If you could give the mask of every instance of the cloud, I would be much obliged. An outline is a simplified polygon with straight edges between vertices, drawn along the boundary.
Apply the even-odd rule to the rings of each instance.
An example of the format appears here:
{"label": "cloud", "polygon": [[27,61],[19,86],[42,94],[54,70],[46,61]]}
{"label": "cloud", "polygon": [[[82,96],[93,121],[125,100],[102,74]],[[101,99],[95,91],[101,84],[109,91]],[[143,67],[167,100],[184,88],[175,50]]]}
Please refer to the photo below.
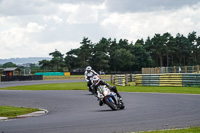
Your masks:
{"label": "cloud", "polygon": [[95,23],[98,19],[98,11],[95,9],[94,9],[89,5],[82,4],[77,7],[77,10],[74,11],[72,15],[71,13],[67,19],[67,23],[72,24],[78,24],[91,23]]}
{"label": "cloud", "polygon": [[24,0],[2,0],[0,4],[0,15],[13,16],[28,15],[45,14],[50,14],[54,13],[57,9],[56,4],[53,4],[45,0],[36,0],[32,1]]}
{"label": "cloud", "polygon": [[96,43],[103,37],[121,39],[127,39],[134,42],[138,39],[144,38],[145,40],[148,36],[152,37],[156,33],[162,34],[169,31],[174,36],[178,33],[186,35],[190,32],[195,31],[200,31],[200,18],[199,14],[200,10],[200,3],[196,0],[189,1],[187,0],[167,0],[163,1],[159,0],[142,0],[138,1],[134,0],[124,0],[126,1],[118,0],[36,0],[32,1],[24,0],[0,0],[0,58],[21,57],[46,56],[55,49],[60,50],[63,54],[69,51],[70,49],[79,47],[83,37],[88,37],[92,42]]}
{"label": "cloud", "polygon": [[187,5],[187,6],[191,6],[196,4],[200,1],[198,0],[164,0],[165,1],[161,0],[126,0],[125,1],[119,0],[106,0],[106,4],[108,11],[113,12],[123,13],[128,12],[146,12],[167,10],[171,10],[175,9],[180,8]]}
{"label": "cloud", "polygon": [[104,2],[104,0],[48,0],[55,3],[65,3],[76,4],[79,3],[77,4],[81,3],[85,3],[94,4],[98,4]]}
{"label": "cloud", "polygon": [[[199,24],[200,16],[199,18],[198,12],[200,12],[200,9],[197,4],[196,6],[188,7],[190,6],[185,6],[181,8],[176,10],[156,11],[152,12],[134,13],[110,13],[104,21],[102,21],[101,25],[110,33],[107,33],[111,35],[115,38],[125,38],[131,41],[131,40],[135,42],[137,39],[144,38],[146,39],[149,35],[150,36],[152,37],[155,33],[159,33],[161,34],[167,32],[169,32],[175,35],[179,33],[183,34],[187,36],[188,33],[194,31],[198,31],[199,28],[200,30]],[[111,33],[116,33],[114,34]]]}

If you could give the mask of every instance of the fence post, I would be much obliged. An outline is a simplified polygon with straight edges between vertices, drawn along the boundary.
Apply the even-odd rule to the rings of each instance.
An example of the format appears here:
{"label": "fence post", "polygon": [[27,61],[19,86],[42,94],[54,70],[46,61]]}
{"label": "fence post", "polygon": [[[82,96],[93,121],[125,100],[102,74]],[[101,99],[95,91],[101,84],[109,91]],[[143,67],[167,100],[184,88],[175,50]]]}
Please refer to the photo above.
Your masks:
{"label": "fence post", "polygon": [[187,73],[187,66],[185,66],[185,73]]}
{"label": "fence post", "polygon": [[111,73],[111,82],[113,85],[113,75]]}
{"label": "fence post", "polygon": [[174,73],[176,73],[176,66],[174,66]]}
{"label": "fence post", "polygon": [[133,74],[130,74],[130,82],[133,82]]}
{"label": "fence post", "polygon": [[199,65],[197,65],[197,73],[199,73]]}
{"label": "fence post", "polygon": [[125,74],[125,86],[129,85],[128,84],[128,74]]}
{"label": "fence post", "polygon": [[194,73],[194,66],[192,66],[192,73]]}

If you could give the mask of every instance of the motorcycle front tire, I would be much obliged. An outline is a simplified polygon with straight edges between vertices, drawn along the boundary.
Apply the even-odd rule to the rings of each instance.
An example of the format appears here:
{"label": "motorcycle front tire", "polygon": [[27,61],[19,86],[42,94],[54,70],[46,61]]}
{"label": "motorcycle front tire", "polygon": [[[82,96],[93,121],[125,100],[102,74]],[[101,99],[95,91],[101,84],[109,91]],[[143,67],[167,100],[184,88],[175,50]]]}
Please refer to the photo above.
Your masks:
{"label": "motorcycle front tire", "polygon": [[[108,106],[113,110],[117,110],[118,109],[117,105],[109,100],[109,98],[106,98],[105,101]],[[110,98],[112,98],[111,96]]]}

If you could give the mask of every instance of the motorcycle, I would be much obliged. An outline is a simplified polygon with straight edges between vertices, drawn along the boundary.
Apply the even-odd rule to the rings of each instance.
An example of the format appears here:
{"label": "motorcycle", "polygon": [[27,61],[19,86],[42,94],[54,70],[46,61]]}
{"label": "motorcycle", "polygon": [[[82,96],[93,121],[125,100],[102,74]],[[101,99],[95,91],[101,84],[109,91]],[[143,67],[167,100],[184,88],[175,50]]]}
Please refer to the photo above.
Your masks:
{"label": "motorcycle", "polygon": [[112,92],[111,90],[106,87],[106,85],[100,85],[97,89],[97,98],[98,96],[99,100],[102,100],[103,104],[105,104],[111,108],[112,110],[123,109],[125,108],[125,106],[123,102],[121,101],[119,101],[119,99],[116,94],[117,93]]}

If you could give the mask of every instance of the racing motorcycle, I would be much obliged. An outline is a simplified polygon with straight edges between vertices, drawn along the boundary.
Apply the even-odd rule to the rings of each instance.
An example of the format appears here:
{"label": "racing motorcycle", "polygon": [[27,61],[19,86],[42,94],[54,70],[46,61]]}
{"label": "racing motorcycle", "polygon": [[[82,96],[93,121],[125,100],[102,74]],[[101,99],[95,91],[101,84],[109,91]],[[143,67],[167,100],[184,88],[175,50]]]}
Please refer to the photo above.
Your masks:
{"label": "racing motorcycle", "polygon": [[123,109],[125,108],[125,106],[123,102],[121,101],[119,101],[119,99],[116,94],[117,93],[112,92],[111,90],[106,87],[106,85],[100,85],[97,89],[97,98],[98,96],[99,100],[102,100],[103,104],[105,104],[109,106],[112,110]]}

